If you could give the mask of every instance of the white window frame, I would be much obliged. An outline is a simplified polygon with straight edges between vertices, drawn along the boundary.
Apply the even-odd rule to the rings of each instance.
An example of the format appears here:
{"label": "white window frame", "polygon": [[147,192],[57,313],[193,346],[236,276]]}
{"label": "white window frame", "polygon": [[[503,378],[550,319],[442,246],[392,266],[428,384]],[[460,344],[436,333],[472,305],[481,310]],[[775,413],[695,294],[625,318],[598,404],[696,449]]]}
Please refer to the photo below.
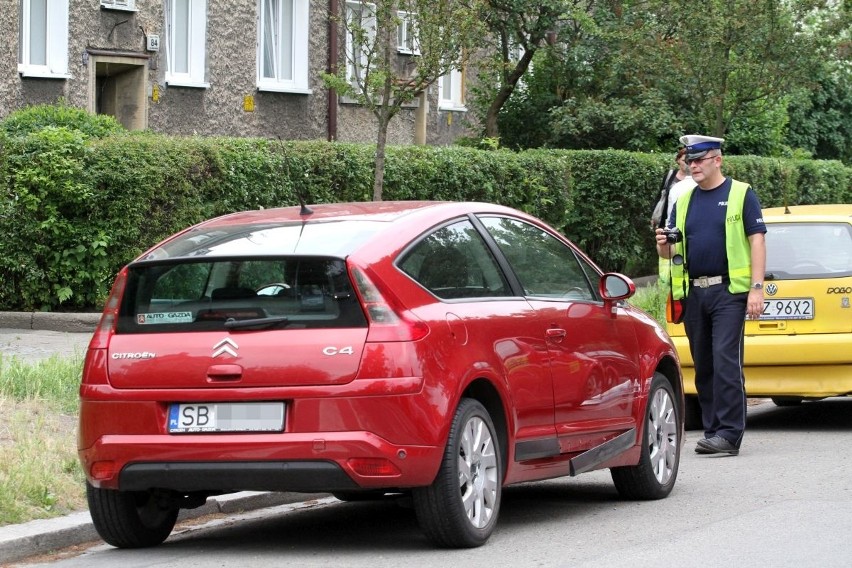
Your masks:
{"label": "white window frame", "polygon": [[409,55],[420,55],[420,50],[419,46],[416,42],[416,38],[412,32],[411,28],[415,25],[415,14],[410,12],[402,11],[398,11],[397,14],[400,21],[397,32],[397,49],[398,53]]}
{"label": "white window frame", "polygon": [[[164,81],[169,85],[186,87],[209,88],[209,83],[205,81],[206,67],[207,0],[166,0],[165,10],[166,20],[166,42],[167,68]],[[185,44],[187,56],[187,70],[183,72],[176,72],[175,49],[179,41]],[[187,3],[188,19],[185,29],[178,29],[176,18],[178,12],[173,8],[178,1]]]}
{"label": "white window frame", "polygon": [[[360,75],[360,70],[367,66],[368,54],[362,51],[357,59],[354,55],[354,41],[351,33],[347,28],[346,35],[346,51],[347,79],[350,84],[358,86],[358,83],[356,75]],[[368,32],[370,44],[374,42],[376,33],[375,5],[371,3],[364,3],[356,1],[347,1],[345,8],[346,10],[345,21],[347,25],[352,21],[352,14],[354,10],[366,9],[367,13],[362,18],[362,25]]]}
{"label": "white window frame", "polygon": [[[261,91],[284,92],[302,94],[312,94],[309,85],[309,39],[310,19],[309,0],[292,0],[292,13],[283,15],[284,0],[258,0],[257,79],[257,88]],[[281,68],[280,54],[282,50],[280,45],[266,46],[266,25],[275,26],[276,22],[267,22],[267,11],[265,7],[270,4],[275,4],[279,18],[275,31],[280,43],[282,25],[290,25],[289,32],[292,38],[292,42],[285,54],[290,57],[291,77],[280,78]],[[263,77],[267,51],[273,57],[274,77]],[[268,46],[274,49],[267,50]]]}
{"label": "white window frame", "polygon": [[20,7],[19,21],[20,25],[18,71],[23,77],[62,79],[66,79],[71,77],[68,71],[68,40],[69,0],[45,0],[44,42],[45,63],[32,63],[31,45],[33,38],[33,30],[34,26],[43,22],[33,22],[32,4],[34,0],[21,0]]}
{"label": "white window frame", "polygon": [[[462,70],[453,69],[448,73],[438,78],[438,106],[439,110],[467,111],[464,98],[464,83],[465,75]],[[450,90],[448,98],[445,93],[446,88]]]}

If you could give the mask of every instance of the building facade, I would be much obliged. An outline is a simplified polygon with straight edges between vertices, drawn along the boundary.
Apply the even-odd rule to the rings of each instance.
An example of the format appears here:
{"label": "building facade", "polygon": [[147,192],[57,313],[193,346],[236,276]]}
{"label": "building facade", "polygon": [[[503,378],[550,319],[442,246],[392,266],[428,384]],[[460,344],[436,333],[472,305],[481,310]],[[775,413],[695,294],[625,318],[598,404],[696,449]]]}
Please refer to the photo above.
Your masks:
{"label": "building facade", "polygon": [[[64,102],[93,112],[115,116],[125,127],[179,135],[213,135],[279,138],[290,140],[336,140],[350,142],[375,142],[377,124],[370,111],[327,90],[320,76],[336,63],[345,65],[333,15],[348,8],[344,0],[0,0],[0,120],[14,110],[33,104]],[[450,144],[460,136],[470,134],[469,115],[464,104],[466,75],[455,71],[431,86],[424,100],[403,109],[391,123],[387,138],[392,144],[426,143],[435,145]],[[410,57],[411,49],[401,28],[398,50],[400,58]]]}

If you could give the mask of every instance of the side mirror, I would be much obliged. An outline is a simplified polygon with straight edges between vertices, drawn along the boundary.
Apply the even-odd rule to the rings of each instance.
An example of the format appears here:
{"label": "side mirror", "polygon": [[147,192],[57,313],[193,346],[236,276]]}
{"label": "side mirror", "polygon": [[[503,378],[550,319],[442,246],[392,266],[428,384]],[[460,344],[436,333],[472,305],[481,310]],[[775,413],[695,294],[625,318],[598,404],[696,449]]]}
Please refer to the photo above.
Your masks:
{"label": "side mirror", "polygon": [[614,310],[614,303],[621,300],[624,300],[634,295],[636,291],[636,287],[632,280],[626,276],[618,273],[607,273],[602,276],[599,283],[599,291],[605,302],[612,304]]}

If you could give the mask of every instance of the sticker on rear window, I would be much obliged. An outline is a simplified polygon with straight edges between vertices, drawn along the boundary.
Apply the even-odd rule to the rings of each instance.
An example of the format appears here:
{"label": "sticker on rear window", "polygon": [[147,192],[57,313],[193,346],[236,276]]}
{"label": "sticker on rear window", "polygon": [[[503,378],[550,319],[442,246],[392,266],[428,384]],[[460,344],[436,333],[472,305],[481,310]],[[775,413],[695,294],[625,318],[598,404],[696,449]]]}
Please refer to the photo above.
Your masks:
{"label": "sticker on rear window", "polygon": [[157,312],[155,313],[147,313],[137,314],[137,324],[141,325],[162,324],[168,324],[189,323],[193,322],[193,312]]}

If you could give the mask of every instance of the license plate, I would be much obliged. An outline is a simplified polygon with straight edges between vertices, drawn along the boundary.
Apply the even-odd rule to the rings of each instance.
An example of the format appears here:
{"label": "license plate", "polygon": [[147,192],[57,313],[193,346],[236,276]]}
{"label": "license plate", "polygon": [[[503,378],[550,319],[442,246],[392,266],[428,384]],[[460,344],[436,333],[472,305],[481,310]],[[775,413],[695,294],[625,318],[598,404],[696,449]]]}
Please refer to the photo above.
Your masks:
{"label": "license plate", "polygon": [[762,320],[808,320],[814,318],[814,298],[773,298],[764,301],[764,308],[760,318]]}
{"label": "license plate", "polygon": [[228,432],[263,432],[282,431],[284,422],[284,402],[259,402],[257,403],[194,403],[172,404],[169,409],[168,424],[168,432],[173,433]]}

